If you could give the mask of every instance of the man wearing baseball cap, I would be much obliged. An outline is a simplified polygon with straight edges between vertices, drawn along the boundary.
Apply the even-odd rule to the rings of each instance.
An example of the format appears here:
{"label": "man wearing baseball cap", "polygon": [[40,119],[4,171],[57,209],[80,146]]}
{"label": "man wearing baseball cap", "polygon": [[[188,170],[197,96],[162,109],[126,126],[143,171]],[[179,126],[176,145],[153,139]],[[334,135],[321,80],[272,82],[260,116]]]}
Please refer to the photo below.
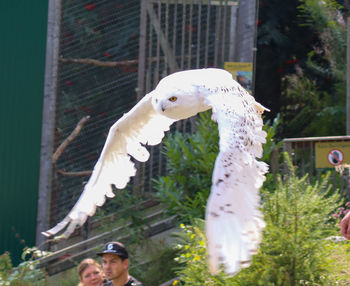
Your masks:
{"label": "man wearing baseball cap", "polygon": [[133,277],[129,275],[128,271],[129,261],[128,257],[128,253],[125,247],[122,243],[118,242],[108,242],[104,247],[103,251],[96,254],[102,257],[102,266],[106,277],[109,281],[103,284],[102,286],[145,286],[138,281]]}

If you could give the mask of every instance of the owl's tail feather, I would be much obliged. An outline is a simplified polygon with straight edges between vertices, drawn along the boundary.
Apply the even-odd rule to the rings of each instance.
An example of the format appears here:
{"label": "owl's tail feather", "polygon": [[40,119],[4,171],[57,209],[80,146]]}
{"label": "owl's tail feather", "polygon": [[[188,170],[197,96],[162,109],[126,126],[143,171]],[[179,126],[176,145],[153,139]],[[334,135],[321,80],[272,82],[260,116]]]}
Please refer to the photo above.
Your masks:
{"label": "owl's tail feather", "polygon": [[248,222],[243,232],[238,218],[232,219],[232,216],[222,217],[217,221],[215,218],[207,219],[206,226],[206,230],[208,242],[209,268],[210,272],[215,275],[221,270],[225,271],[229,275],[235,275],[241,268],[248,267],[251,262],[251,256],[257,253],[258,248],[261,238],[261,234],[265,224],[258,213],[252,221]]}
{"label": "owl's tail feather", "polygon": [[42,232],[43,235],[47,237],[51,237],[53,236],[62,230],[68,225],[71,220],[68,215],[64,219],[55,226],[52,228],[44,232]]}
{"label": "owl's tail feather", "polygon": [[[220,152],[215,165],[213,177],[213,182],[210,195],[207,206],[206,217],[206,228],[210,273],[217,274],[221,269],[231,276],[237,273],[239,269],[250,265],[251,256],[257,253],[258,248],[265,225],[262,214],[259,209],[259,190],[265,179],[264,175],[269,167],[265,163],[259,162],[254,159],[249,163],[243,163],[241,167],[236,165],[240,162],[244,162],[244,153],[235,150],[227,154]],[[237,159],[232,162],[229,162],[229,157]]]}

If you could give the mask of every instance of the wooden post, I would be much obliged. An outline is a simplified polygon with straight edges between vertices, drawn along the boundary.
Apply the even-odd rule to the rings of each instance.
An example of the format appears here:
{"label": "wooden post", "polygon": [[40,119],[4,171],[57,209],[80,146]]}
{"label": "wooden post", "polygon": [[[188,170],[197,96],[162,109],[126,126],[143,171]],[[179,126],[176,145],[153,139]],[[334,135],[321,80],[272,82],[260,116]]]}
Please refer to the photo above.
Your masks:
{"label": "wooden post", "polygon": [[36,241],[36,245],[40,245],[45,241],[45,237],[40,232],[47,230],[49,226],[49,221],[52,179],[52,156],[54,149],[54,136],[55,124],[56,102],[57,78],[58,69],[59,49],[60,19],[61,20],[61,1],[53,0],[49,0],[48,11],[47,41],[46,54],[45,79],[43,104],[42,127],[42,136],[40,160],[40,173],[39,184],[38,205],[37,218]]}
{"label": "wooden post", "polygon": [[245,1],[239,1],[238,13],[237,34],[236,47],[235,51],[236,53],[235,60],[239,62],[253,62],[254,50],[255,37],[256,19],[256,0],[249,0]]}
{"label": "wooden post", "polygon": [[229,52],[228,61],[234,61],[235,47],[236,38],[237,26],[237,15],[238,5],[232,5],[230,8],[230,18],[229,37]]}
{"label": "wooden post", "polygon": [[138,87],[137,100],[139,101],[145,94],[145,56],[146,48],[147,18],[147,6],[148,4],[146,0],[142,0],[141,3],[140,27],[139,46],[139,52],[138,73]]}
{"label": "wooden post", "polygon": [[235,44],[236,42],[234,60],[238,62],[249,62],[253,63],[252,93],[254,96],[255,92],[255,69],[256,47],[257,29],[256,24],[258,12],[258,7],[257,0],[248,0],[244,1],[239,1],[237,22],[236,37]]}

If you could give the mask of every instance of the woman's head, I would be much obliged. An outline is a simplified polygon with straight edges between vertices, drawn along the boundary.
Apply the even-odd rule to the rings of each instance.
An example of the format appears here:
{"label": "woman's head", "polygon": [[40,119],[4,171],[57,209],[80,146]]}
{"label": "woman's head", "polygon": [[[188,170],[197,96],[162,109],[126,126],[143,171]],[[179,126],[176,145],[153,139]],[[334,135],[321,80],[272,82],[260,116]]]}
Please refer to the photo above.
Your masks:
{"label": "woman's head", "polygon": [[101,286],[103,282],[104,278],[103,276],[103,272],[98,262],[93,259],[89,258],[87,258],[82,261],[78,266],[78,272],[80,281],[79,286]]}

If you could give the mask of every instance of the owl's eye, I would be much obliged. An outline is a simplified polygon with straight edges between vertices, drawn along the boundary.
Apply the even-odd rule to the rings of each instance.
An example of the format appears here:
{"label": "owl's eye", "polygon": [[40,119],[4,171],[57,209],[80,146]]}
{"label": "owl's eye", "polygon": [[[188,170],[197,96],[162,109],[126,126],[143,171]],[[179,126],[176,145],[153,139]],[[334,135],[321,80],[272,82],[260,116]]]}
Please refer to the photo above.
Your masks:
{"label": "owl's eye", "polygon": [[174,102],[178,99],[177,98],[176,96],[173,96],[168,99],[168,100],[172,102]]}

